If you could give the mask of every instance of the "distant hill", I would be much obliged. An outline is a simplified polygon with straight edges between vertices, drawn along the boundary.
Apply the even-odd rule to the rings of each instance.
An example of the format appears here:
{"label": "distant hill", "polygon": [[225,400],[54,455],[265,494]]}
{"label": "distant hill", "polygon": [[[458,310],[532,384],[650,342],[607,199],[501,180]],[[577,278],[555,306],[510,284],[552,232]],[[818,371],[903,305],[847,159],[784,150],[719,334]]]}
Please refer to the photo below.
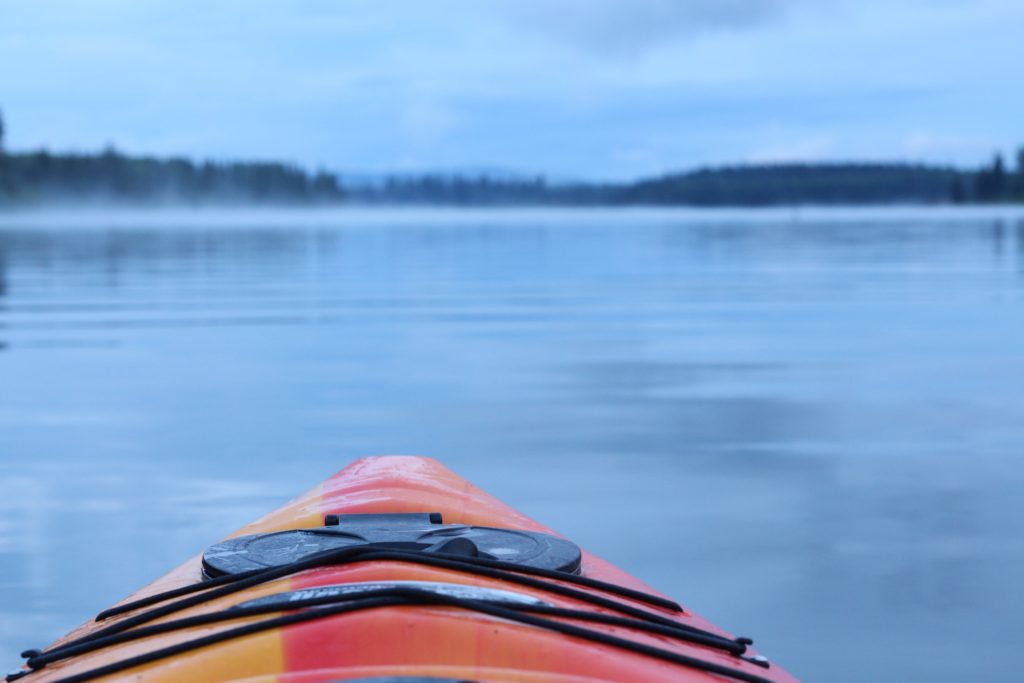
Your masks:
{"label": "distant hill", "polygon": [[666,175],[629,184],[614,193],[618,202],[630,204],[656,204],[706,206],[759,206],[805,204],[852,204],[939,203],[951,201],[953,189],[961,174],[956,169],[906,164],[827,164],[782,164],[701,169],[691,172]]}
{"label": "distant hill", "polygon": [[556,183],[540,177],[493,177],[485,175],[432,174],[395,176],[348,189],[351,201],[376,204],[421,204],[491,206],[519,204],[547,205],[694,206],[860,205],[873,204],[921,204],[1024,201],[1024,155],[1015,174],[1007,172],[1000,159],[977,171],[909,163],[804,163],[754,165],[707,168],[620,183]]}

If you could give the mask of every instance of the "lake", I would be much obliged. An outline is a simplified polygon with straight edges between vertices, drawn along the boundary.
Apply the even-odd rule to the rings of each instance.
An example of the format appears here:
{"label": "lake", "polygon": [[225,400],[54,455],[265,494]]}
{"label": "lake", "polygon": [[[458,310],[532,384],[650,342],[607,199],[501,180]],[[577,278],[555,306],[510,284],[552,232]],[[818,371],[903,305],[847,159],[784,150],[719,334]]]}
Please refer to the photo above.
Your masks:
{"label": "lake", "polygon": [[1024,276],[1024,213],[1008,209],[696,211],[586,210],[449,211],[325,211],[4,214],[0,224],[0,658],[11,669],[21,648],[42,645],[241,525],[282,503],[363,454],[414,453],[435,456],[456,472],[734,632],[752,636],[764,653],[807,681],[962,681],[1019,677],[1013,635],[1024,633]]}

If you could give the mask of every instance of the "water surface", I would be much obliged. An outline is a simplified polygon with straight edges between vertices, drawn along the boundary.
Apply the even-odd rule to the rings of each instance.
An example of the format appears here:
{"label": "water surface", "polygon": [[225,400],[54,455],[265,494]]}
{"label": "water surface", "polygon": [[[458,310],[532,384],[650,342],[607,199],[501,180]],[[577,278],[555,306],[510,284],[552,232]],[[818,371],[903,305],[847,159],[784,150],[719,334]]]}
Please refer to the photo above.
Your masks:
{"label": "water surface", "polygon": [[12,668],[21,649],[42,644],[234,529],[365,454],[417,453],[435,456],[457,472],[735,632],[754,636],[763,651],[809,681],[958,681],[1017,676],[1012,637],[1024,631],[1024,333],[1024,216],[1008,211],[586,211],[19,215],[0,216],[0,650]]}

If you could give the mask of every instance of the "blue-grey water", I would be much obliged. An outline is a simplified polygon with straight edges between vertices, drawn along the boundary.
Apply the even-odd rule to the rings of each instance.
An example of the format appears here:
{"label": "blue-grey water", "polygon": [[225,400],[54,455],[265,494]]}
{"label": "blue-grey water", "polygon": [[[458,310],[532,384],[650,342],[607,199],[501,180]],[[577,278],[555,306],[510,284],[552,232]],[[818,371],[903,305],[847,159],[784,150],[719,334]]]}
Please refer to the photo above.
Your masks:
{"label": "blue-grey water", "polygon": [[22,647],[41,645],[235,528],[314,484],[360,455],[424,453],[735,632],[753,636],[764,652],[810,682],[1020,680],[1016,639],[1024,627],[1024,213],[975,210],[700,212],[587,211],[433,212],[411,210],[205,214],[12,214],[0,217],[0,654],[12,668]]}

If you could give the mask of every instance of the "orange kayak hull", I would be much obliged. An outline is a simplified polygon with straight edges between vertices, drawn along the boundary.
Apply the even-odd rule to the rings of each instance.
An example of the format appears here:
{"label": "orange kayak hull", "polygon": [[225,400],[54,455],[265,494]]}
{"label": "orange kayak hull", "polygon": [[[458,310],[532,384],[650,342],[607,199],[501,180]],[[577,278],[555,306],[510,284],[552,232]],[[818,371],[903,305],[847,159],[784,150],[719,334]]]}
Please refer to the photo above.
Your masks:
{"label": "orange kayak hull", "polygon": [[[190,651],[112,675],[103,680],[273,683],[310,683],[390,676],[419,676],[488,682],[544,683],[550,681],[573,683],[624,681],[723,681],[721,676],[552,631],[446,606],[399,606],[342,614],[278,628]],[[299,497],[230,535],[235,536],[322,526],[325,514],[341,513],[441,512],[445,522],[556,534],[489,495],[431,459],[406,455],[360,459]],[[568,607],[580,606],[544,591],[458,571],[401,562],[372,561],[308,570],[188,609],[175,618],[221,609],[268,594],[332,584],[359,582],[426,581],[452,583],[509,590]],[[149,637],[50,664],[22,679],[26,683],[43,683],[222,630],[226,625],[215,624]],[[796,680],[774,664],[766,669],[715,649],[613,626],[590,626],[612,635],[741,670],[780,683]],[[127,598],[127,602],[202,580],[201,557],[195,557]],[[648,593],[656,592],[635,578],[583,550],[581,575]],[[655,609],[659,614],[687,625],[732,637],[687,609],[680,613]],[[85,635],[104,625],[90,622],[70,633],[56,644]],[[232,622],[232,626],[259,619],[251,617]]]}

